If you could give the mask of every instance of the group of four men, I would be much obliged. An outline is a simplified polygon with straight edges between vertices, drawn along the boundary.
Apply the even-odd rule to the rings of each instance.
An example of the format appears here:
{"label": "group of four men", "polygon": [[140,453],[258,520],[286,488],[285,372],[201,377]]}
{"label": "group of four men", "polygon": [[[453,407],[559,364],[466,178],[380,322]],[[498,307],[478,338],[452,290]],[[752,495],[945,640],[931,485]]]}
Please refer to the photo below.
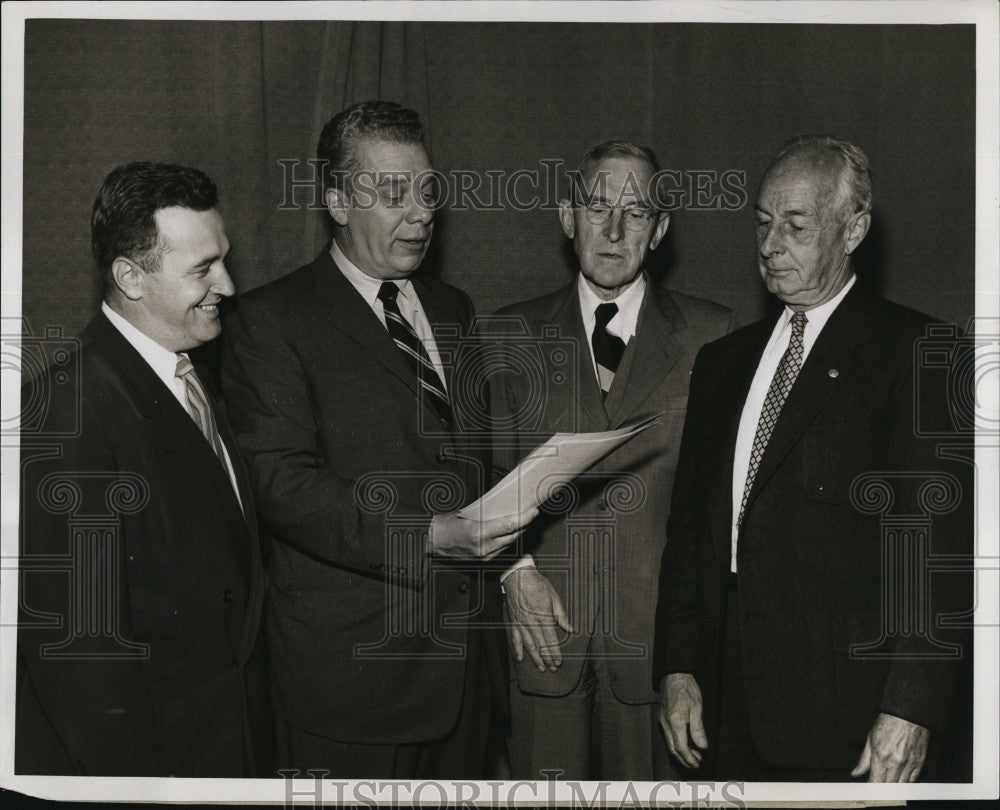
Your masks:
{"label": "group of four men", "polygon": [[[432,238],[434,179],[417,114],[390,102],[365,102],[342,111],[324,127],[318,148],[334,240],[312,263],[242,296],[225,325],[221,385],[186,353],[222,333],[219,304],[235,292],[224,262],[229,248],[214,184],[198,170],[149,163],[121,165],[108,176],[94,205],[91,244],[105,287],[104,304],[81,335],[79,386],[52,386],[50,372],[25,389],[27,402],[45,391],[45,425],[22,443],[22,589],[18,655],[16,772],[95,775],[275,776],[281,768],[366,778],[485,778],[492,731],[505,728],[511,776],[653,780],[677,777],[679,764],[713,778],[911,781],[922,771],[930,729],[945,728],[956,662],[933,632],[888,638],[889,656],[856,656],[851,646],[884,638],[880,609],[884,541],[878,518],[855,507],[850,488],[858,474],[889,469],[928,474],[945,464],[913,430],[913,346],[931,319],[878,298],[855,278],[850,257],[870,227],[871,171],[859,148],[828,138],[798,138],[767,169],[756,201],[758,265],[767,289],[786,305],[779,316],[735,332],[728,308],[655,286],[643,267],[670,224],[651,182],[660,168],[649,148],[608,140],[586,154],[558,213],[581,270],[563,289],[502,310],[494,323],[473,325],[473,304],[463,291],[417,273]],[[611,430],[647,417],[659,417],[641,438],[617,449],[539,507],[487,521],[457,514],[552,433]],[[968,537],[960,519],[934,535],[935,551],[957,552]],[[534,374],[515,361],[533,340]],[[485,376],[490,390],[469,392]]]}

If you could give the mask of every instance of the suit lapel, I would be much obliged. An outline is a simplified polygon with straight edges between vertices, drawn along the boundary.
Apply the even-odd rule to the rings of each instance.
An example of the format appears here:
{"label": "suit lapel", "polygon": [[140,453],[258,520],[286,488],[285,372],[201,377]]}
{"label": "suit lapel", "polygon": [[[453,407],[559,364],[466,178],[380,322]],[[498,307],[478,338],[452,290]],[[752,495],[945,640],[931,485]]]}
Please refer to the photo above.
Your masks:
{"label": "suit lapel", "polygon": [[[596,430],[607,430],[608,419],[601,393],[595,374],[590,347],[590,337],[585,331],[580,309],[576,278],[564,289],[546,319],[550,323],[558,327],[560,338],[565,339],[572,339],[577,347],[576,372],[576,403],[579,411],[588,418]],[[584,426],[580,423],[579,427],[582,431]]]}
{"label": "suit lapel", "polygon": [[[115,369],[123,385],[128,391],[142,418],[147,421],[146,434],[157,437],[158,442],[151,452],[189,456],[188,463],[193,475],[203,475],[209,478],[218,497],[214,501],[224,509],[231,526],[249,527],[239,504],[226,469],[194,421],[139,353],[102,314],[98,314],[87,327],[87,335]],[[200,367],[197,371],[216,414],[216,421],[234,467],[238,466],[238,450],[213,394],[211,376]],[[221,546],[246,575],[249,571],[249,551],[242,542],[246,536],[241,532],[234,532],[240,539],[238,548],[224,538],[217,538]],[[244,480],[241,497],[247,492],[246,505],[252,509],[252,501],[249,497],[249,482]]]}
{"label": "suit lapel", "polygon": [[727,358],[728,365],[714,370],[718,384],[715,405],[718,415],[715,424],[721,435],[717,445],[722,450],[715,460],[716,468],[711,478],[714,483],[709,517],[713,542],[719,560],[728,567],[731,554],[731,540],[733,517],[732,490],[734,469],[735,447],[743,408],[763,352],[777,319],[768,319],[749,327],[746,338],[735,347],[734,353]]}
{"label": "suit lapel", "polygon": [[[230,520],[242,519],[247,530],[246,535],[239,536],[249,538],[249,544],[236,550],[238,559],[245,568],[248,586],[247,608],[244,614],[238,647],[238,655],[243,663],[250,658],[256,643],[264,594],[263,561],[256,514],[248,468],[242,456],[225,415],[224,400],[216,395],[215,402],[220,434],[229,454],[239,493],[242,510],[238,516],[233,515],[230,507]],[[238,510],[239,504],[232,504]],[[227,499],[226,504],[234,500]]]}
{"label": "suit lapel", "polygon": [[[468,337],[462,334],[462,324],[457,321],[455,312],[443,304],[439,296],[434,295],[421,278],[413,278],[412,283],[435,337],[435,343],[442,361],[446,387],[450,398],[452,390],[454,362],[447,362],[449,351],[449,340],[454,347],[460,338]],[[428,405],[433,405],[427,398]]]}
{"label": "suit lapel", "polygon": [[688,327],[684,318],[668,291],[654,288],[646,277],[646,292],[641,306],[636,332],[629,342],[605,404],[609,417],[609,427],[613,429],[621,426],[641,405],[677,363],[684,352],[674,334]]}
{"label": "suit lapel", "polygon": [[857,360],[859,346],[870,338],[872,299],[856,280],[855,285],[830,317],[805,361],[782,409],[764,453],[746,506],[749,510],[756,497],[829,399],[845,385]]}
{"label": "suit lapel", "polygon": [[339,331],[358,344],[360,350],[370,355],[383,366],[415,395],[419,395],[419,387],[413,371],[389,334],[372,309],[339,269],[327,249],[313,262],[312,269],[318,303],[332,310],[329,326]]}

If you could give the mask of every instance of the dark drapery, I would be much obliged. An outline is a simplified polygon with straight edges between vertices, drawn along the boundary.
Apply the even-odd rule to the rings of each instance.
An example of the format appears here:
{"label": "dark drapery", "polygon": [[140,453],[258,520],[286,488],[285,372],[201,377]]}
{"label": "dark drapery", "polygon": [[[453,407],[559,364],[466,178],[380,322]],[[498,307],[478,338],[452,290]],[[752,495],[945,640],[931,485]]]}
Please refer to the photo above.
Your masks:
{"label": "dark drapery", "polygon": [[[651,145],[666,168],[745,173],[746,203],[738,210],[682,210],[675,213],[668,237],[652,259],[654,274],[672,287],[730,305],[744,323],[761,316],[768,304],[754,264],[752,203],[761,171],[786,138],[805,132],[834,133],[866,148],[875,169],[875,225],[857,259],[872,286],[891,298],[953,322],[964,323],[974,311],[975,39],[973,26],[367,22],[239,22],[28,20],[25,32],[25,87],[23,310],[34,330],[61,324],[68,335],[80,330],[98,300],[98,282],[89,257],[89,208],[106,173],[117,164],[143,158],[202,167],[219,185],[233,249],[229,265],[239,290],[251,289],[311,259],[328,236],[325,213],[308,207],[315,197],[307,187],[295,190],[295,205],[287,205],[282,161],[311,159],[322,124],[346,104],[378,96],[416,108],[426,121],[433,161],[441,171],[543,171],[543,161],[564,160],[572,167],[587,147],[608,137],[625,137]],[[442,211],[426,270],[467,290],[483,313],[557,287],[572,273],[571,255],[553,211],[500,204],[499,209]],[[300,180],[312,171],[304,162],[295,169]]]}

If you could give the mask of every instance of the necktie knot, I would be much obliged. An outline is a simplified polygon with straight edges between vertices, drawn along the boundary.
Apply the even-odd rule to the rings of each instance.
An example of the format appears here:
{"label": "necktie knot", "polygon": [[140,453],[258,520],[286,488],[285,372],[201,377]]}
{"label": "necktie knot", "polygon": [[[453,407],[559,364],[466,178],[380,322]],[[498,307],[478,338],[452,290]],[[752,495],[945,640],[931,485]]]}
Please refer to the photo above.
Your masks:
{"label": "necktie knot", "polygon": [[177,356],[177,363],[175,373],[175,377],[182,378],[191,373],[194,369],[193,365],[188,357],[179,353]]}
{"label": "necktie knot", "polygon": [[398,286],[390,281],[383,282],[378,292],[377,297],[385,304],[394,304],[400,291]]}
{"label": "necktie knot", "polygon": [[801,339],[804,334],[804,329],[808,319],[805,312],[795,312],[791,319],[792,334],[793,338],[798,337]]}
{"label": "necktie knot", "polygon": [[615,316],[618,312],[618,306],[614,303],[603,303],[598,305],[595,311],[595,321],[598,326],[602,328],[606,328],[608,324]]}

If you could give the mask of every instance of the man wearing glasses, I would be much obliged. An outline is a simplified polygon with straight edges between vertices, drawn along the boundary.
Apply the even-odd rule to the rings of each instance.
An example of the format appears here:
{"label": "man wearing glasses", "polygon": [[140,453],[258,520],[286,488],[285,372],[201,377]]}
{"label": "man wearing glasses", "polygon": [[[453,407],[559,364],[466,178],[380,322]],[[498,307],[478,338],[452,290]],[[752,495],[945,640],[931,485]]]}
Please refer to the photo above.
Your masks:
{"label": "man wearing glasses", "polygon": [[[658,567],[666,539],[665,528],[687,398],[689,374],[700,346],[729,332],[732,313],[722,306],[655,286],[642,268],[667,231],[670,216],[660,205],[653,181],[660,169],[650,148],[612,139],[593,147],[584,157],[571,183],[571,198],[561,202],[559,219],[579,261],[580,273],[563,289],[504,309],[498,314],[517,319],[537,342],[538,356],[547,365],[565,359],[560,351],[546,351],[547,340],[576,347],[568,374],[546,366],[544,391],[532,385],[531,374],[505,373],[492,388],[495,424],[514,428],[496,431],[494,449],[496,466],[511,468],[548,433],[603,431],[662,412],[659,423],[575,480],[567,497],[552,497],[520,543],[523,555],[503,576],[510,646],[514,662],[511,689],[511,760],[514,777],[544,779],[543,771],[559,771],[559,779],[653,780],[672,776],[665,744],[658,730],[651,664]],[[525,414],[541,414],[540,423],[526,424]]]}

